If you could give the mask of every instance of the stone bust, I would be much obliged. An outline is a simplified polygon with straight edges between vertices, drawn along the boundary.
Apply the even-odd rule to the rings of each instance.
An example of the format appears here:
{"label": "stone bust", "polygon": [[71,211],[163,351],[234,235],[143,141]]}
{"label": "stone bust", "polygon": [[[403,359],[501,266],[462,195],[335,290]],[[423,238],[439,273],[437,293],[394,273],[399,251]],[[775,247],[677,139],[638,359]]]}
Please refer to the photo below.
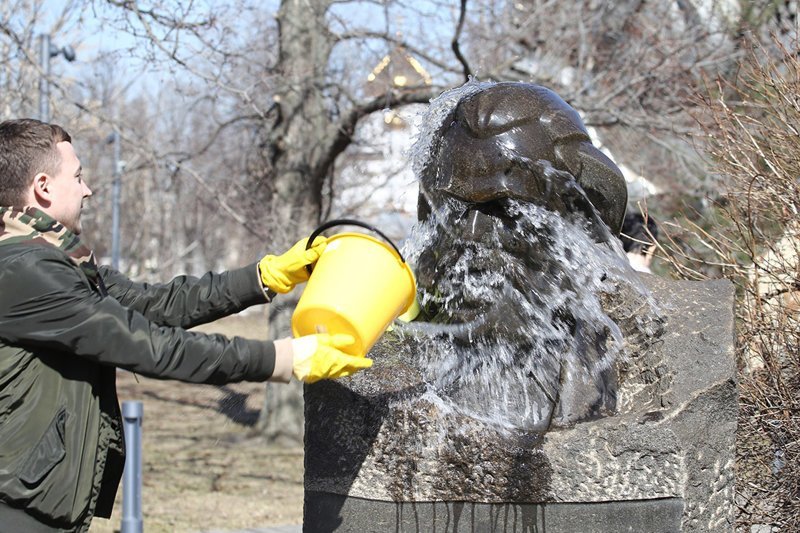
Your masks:
{"label": "stone bust", "polygon": [[[449,364],[458,372],[436,374],[438,392],[463,405],[482,404],[490,413],[499,410],[523,412],[514,423],[536,431],[614,413],[616,403],[617,376],[608,347],[617,326],[607,317],[599,321],[585,309],[600,306],[583,293],[605,275],[580,266],[580,261],[599,244],[610,242],[619,231],[625,212],[627,193],[624,177],[614,163],[593,145],[578,113],[550,89],[526,83],[490,84],[460,98],[434,132],[417,168],[420,180],[419,212],[421,249],[414,260],[426,321],[443,326],[455,353]],[[500,396],[502,407],[491,404]]]}
{"label": "stone bust", "polygon": [[422,122],[413,165],[420,184],[420,218],[404,248],[405,259],[416,269],[423,314],[410,324],[396,323],[369,352],[375,363],[370,370],[339,380],[325,380],[305,388],[304,526],[311,531],[422,530],[535,531],[715,531],[733,528],[736,403],[733,286],[725,280],[706,282],[669,281],[632,271],[616,237],[625,204],[625,185],[617,168],[592,146],[576,113],[551,91],[529,84],[485,84],[470,82],[433,100]]}

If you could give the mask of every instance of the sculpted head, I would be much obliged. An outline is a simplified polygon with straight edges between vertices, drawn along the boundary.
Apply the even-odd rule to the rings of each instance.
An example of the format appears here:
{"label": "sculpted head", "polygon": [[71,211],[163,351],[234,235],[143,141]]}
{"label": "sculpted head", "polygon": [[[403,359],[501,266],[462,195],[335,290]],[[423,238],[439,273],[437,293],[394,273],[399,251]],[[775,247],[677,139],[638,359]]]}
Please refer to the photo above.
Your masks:
{"label": "sculpted head", "polygon": [[556,170],[567,172],[581,189],[599,217],[614,234],[618,234],[622,224],[627,200],[627,191],[624,179],[618,167],[591,143],[588,133],[577,112],[552,91],[538,85],[518,83],[498,83],[463,98],[446,118],[431,147],[431,157],[423,173],[420,218],[427,217],[432,206],[428,202],[438,203],[444,195],[485,210],[494,208],[506,198],[544,206],[557,212],[582,211],[587,207],[571,195],[564,199],[563,173],[560,178],[543,172],[542,161]]}
{"label": "sculpted head", "polygon": [[[463,97],[446,117],[431,142],[427,162],[421,167],[419,217],[423,222],[433,215],[441,231],[442,242],[437,243],[420,260],[418,276],[421,286],[431,289],[448,267],[473,248],[491,248],[492,254],[471,254],[470,271],[498,272],[512,263],[519,263],[519,269],[510,269],[510,284],[527,293],[538,278],[530,273],[547,271],[553,260],[552,228],[534,226],[528,215],[529,208],[540,208],[568,219],[581,219],[596,241],[604,241],[619,233],[624,216],[627,197],[625,181],[617,166],[594,146],[577,112],[552,91],[538,85],[519,83],[498,83]],[[470,302],[468,297],[456,312],[464,317],[486,310],[482,302]],[[535,287],[539,294],[550,292],[546,286]],[[568,256],[581,250],[564,250]]]}
{"label": "sculpted head", "polygon": [[602,276],[585,259],[604,252],[621,227],[627,200],[626,184],[620,170],[592,144],[578,113],[553,92],[536,84],[500,83],[482,87],[461,98],[446,115],[424,154],[426,160],[417,168],[420,179],[419,218],[427,232],[415,267],[425,309],[431,322],[452,326],[451,334],[460,358],[458,365],[473,365],[477,377],[481,366],[494,365],[489,375],[504,376],[499,382],[450,383],[452,397],[469,397],[468,403],[482,402],[491,387],[510,404],[527,405],[523,425],[541,430],[554,423],[567,423],[611,412],[615,404],[615,384],[606,355],[606,342],[615,326],[611,320],[593,320],[602,311],[595,295],[585,296],[600,285]]}

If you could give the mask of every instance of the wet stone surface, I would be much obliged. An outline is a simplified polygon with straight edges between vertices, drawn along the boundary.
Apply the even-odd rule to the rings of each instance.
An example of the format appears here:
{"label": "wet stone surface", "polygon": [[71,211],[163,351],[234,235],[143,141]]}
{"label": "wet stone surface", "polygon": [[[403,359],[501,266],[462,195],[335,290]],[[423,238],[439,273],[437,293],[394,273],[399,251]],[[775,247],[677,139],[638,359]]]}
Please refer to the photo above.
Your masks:
{"label": "wet stone surface", "polygon": [[[733,474],[733,441],[736,407],[733,355],[733,289],[727,282],[669,282],[648,276],[645,281],[664,309],[663,330],[657,340],[636,345],[640,351],[624,361],[625,371],[621,371],[620,396],[628,398],[626,412],[545,433],[510,431],[459,413],[431,392],[423,382],[413,353],[425,353],[427,348],[392,335],[373,352],[374,368],[354,378],[306,386],[306,525],[316,506],[309,494],[324,494],[375,501],[375,514],[384,502],[466,501],[486,504],[567,502],[654,501],[666,499],[680,503],[682,531],[718,531],[732,520]],[[351,518],[341,514],[342,532]]]}

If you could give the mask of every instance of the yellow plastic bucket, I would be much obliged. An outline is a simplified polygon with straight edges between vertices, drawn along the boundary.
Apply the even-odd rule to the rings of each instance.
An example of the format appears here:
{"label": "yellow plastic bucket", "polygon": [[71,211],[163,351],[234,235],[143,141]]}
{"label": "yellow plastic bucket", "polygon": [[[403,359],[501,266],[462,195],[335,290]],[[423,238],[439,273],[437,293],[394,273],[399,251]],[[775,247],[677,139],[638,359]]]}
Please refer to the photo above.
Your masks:
{"label": "yellow plastic bucket", "polygon": [[384,235],[373,227],[358,221],[343,219],[330,221],[316,229],[309,238],[309,246],[322,231],[337,225],[355,225],[367,228],[384,238],[389,244],[363,233],[341,233],[328,238],[328,244],[316,264],[293,314],[292,326],[294,337],[323,332],[334,334],[350,334],[356,343],[341,350],[352,355],[365,356],[395,318],[407,311],[415,301],[416,286],[413,274],[395,245]]}

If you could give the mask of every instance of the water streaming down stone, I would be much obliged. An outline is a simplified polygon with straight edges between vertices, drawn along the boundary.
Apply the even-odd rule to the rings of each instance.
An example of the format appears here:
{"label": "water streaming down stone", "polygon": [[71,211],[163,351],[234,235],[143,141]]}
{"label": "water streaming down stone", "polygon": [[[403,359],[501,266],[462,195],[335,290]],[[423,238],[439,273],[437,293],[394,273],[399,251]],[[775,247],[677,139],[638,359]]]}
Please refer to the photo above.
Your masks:
{"label": "water streaming down stone", "polygon": [[[514,170],[503,168],[503,177],[472,175],[462,170],[476,167],[436,157],[442,143],[441,129],[447,129],[459,102],[493,86],[474,81],[446,93],[432,103],[414,150],[414,166],[429,215],[416,227],[407,243],[406,253],[418,276],[422,306],[426,308],[430,325],[445,324],[451,328],[440,328],[438,349],[419,365],[431,390],[429,396],[451,402],[460,413],[510,429],[545,431],[551,424],[562,425],[612,412],[616,404],[615,378],[609,374],[614,359],[622,352],[623,340],[619,326],[602,308],[600,295],[614,293],[622,283],[636,290],[650,307],[635,317],[640,324],[657,318],[652,300],[623,258],[620,247],[574,177],[545,160],[531,160],[514,136],[505,136],[496,144],[501,162],[511,162],[516,170],[523,169],[526,184],[534,184],[524,193],[542,198],[547,206],[522,201],[514,196],[522,188],[507,176]],[[560,401],[577,388],[594,397],[581,399],[582,406]],[[440,194],[453,180],[453,167],[461,168],[454,196]],[[434,332],[428,324],[408,328],[426,335]],[[547,189],[560,189],[556,198],[548,198]],[[562,205],[570,201],[580,208],[571,210]],[[498,126],[483,124],[484,129],[498,131]]]}
{"label": "water streaming down stone", "polygon": [[404,250],[417,275],[424,315],[410,325],[398,325],[372,349],[373,368],[348,379],[306,387],[305,531],[490,531],[523,530],[604,532],[621,531],[714,531],[731,520],[733,430],[736,410],[733,380],[731,291],[729,285],[666,283],[631,272],[614,237],[624,209],[624,182],[615,166],[592,146],[576,113],[551,91],[528,84],[484,84],[472,82],[432,102],[413,165],[420,179],[420,221]]}
{"label": "water streaming down stone", "polygon": [[[602,307],[601,298],[618,292],[621,284],[636,292],[645,304],[634,320],[642,327],[658,322],[657,306],[625,260],[615,239],[597,243],[580,216],[571,221],[537,205],[527,205],[511,200],[506,203],[506,212],[512,219],[510,236],[522,258],[495,244],[468,243],[434,227],[453,216],[439,212],[415,228],[404,253],[415,267],[423,254],[436,251],[445,266],[430,273],[418,271],[421,304],[429,314],[428,320],[399,327],[407,335],[433,336],[439,344],[416,362],[430,388],[428,398],[437,398],[462,414],[508,429],[544,430],[551,424],[561,381],[601,382],[616,358],[624,356],[624,338],[619,326]],[[530,248],[550,258],[532,265],[520,260],[534,256]],[[609,389],[603,403],[614,406],[614,391]],[[561,376],[561,369],[577,375]]]}

